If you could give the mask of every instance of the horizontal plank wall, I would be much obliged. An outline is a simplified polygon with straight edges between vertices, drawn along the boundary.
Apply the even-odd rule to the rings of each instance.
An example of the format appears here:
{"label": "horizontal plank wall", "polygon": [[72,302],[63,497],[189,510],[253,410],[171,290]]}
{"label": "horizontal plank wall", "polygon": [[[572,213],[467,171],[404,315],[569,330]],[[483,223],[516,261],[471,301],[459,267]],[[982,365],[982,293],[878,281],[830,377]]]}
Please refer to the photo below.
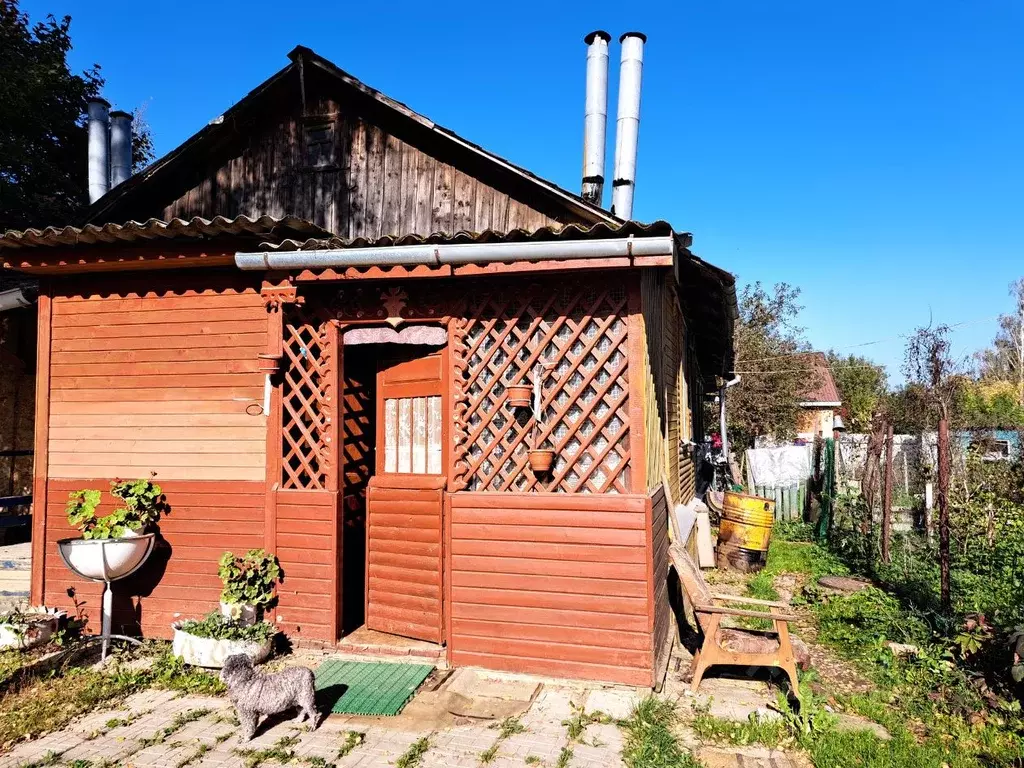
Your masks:
{"label": "horizontal plank wall", "polygon": [[648,497],[636,495],[540,494],[500,494],[463,492],[450,495],[450,661],[456,665],[472,665],[507,671],[602,680],[649,687],[653,674],[651,562],[646,529]]}
{"label": "horizontal plank wall", "polygon": [[[263,546],[264,485],[258,482],[161,480],[160,484],[171,510],[158,524],[162,540],[140,573],[114,584],[114,629],[133,634],[165,638],[171,635],[170,623],[179,617],[199,617],[217,608],[222,585],[217,573],[218,559],[227,548],[237,553]],[[69,492],[86,488],[103,490],[103,500],[97,514],[108,514],[114,507],[108,492],[111,477],[84,479],[50,479],[47,484],[47,496],[43,603],[67,609],[72,617],[76,614],[75,600],[81,602],[91,630],[99,632],[101,585],[77,579],[61,560],[57,550],[57,540],[81,535],[67,523],[64,509]],[[75,589],[75,599],[68,596],[67,589]]]}
{"label": "horizontal plank wall", "polygon": [[216,565],[223,551],[241,552],[264,545],[266,417],[263,413],[264,376],[257,370],[258,354],[266,348],[267,316],[254,279],[234,271],[204,270],[192,272],[106,276],[53,282],[50,289],[49,355],[41,363],[50,380],[36,413],[46,440],[36,489],[45,488],[36,511],[38,539],[34,552],[33,596],[75,612],[74,601],[80,601],[98,628],[100,585],[77,583],[57,553],[57,539],[80,535],[67,524],[64,508],[70,491],[91,488],[104,492],[100,515],[114,509],[108,492],[111,480],[154,477],[166,496],[171,511],[160,523],[161,539],[149,562],[138,574],[115,585],[115,625],[130,634],[141,631],[148,636],[168,637],[173,618],[200,616],[216,607],[221,587]]}
{"label": "horizontal plank wall", "polygon": [[[258,371],[258,355],[266,345],[267,313],[256,288],[247,286],[242,276],[187,280],[162,274],[116,292],[105,291],[56,286],[52,302],[48,464],[49,478],[142,477],[156,471],[158,479],[263,481],[265,476],[266,416],[262,414],[264,375]],[[125,277],[106,281],[106,285],[125,285]]]}
{"label": "horizontal plank wall", "polygon": [[284,580],[278,589],[277,624],[293,641],[306,640],[329,642],[335,640],[336,585],[337,567],[335,546],[338,493],[333,491],[281,490],[277,492],[276,552],[284,574]]}

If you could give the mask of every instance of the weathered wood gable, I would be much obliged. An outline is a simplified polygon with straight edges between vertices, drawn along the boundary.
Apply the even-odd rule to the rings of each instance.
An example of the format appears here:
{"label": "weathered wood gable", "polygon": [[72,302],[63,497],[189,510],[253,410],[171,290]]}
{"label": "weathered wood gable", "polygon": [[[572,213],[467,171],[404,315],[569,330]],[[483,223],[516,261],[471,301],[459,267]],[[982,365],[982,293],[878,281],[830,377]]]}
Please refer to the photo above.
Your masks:
{"label": "weathered wood gable", "polygon": [[246,215],[297,216],[313,222],[344,238],[394,236],[440,232],[529,229],[565,223],[591,224],[611,216],[495,157],[368,89],[356,87],[335,75],[331,65],[310,52],[293,54],[294,63],[259,88],[217,121],[148,171],[125,185],[133,188],[99,201],[90,216],[92,220],[158,219]]}

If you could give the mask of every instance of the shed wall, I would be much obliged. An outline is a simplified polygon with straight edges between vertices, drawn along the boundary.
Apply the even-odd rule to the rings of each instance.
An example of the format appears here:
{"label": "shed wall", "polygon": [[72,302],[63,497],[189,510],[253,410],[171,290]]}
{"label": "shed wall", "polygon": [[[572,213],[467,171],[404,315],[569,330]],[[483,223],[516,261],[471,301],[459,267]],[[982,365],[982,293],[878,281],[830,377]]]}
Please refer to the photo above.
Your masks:
{"label": "shed wall", "polygon": [[255,282],[245,275],[160,276],[159,280],[118,279],[56,285],[52,302],[48,458],[50,478],[144,477],[155,471],[158,479],[263,481],[266,472],[266,416],[262,414],[264,376],[257,370],[257,355],[266,346],[267,314]]}
{"label": "shed wall", "polygon": [[457,493],[450,496],[450,661],[457,665],[475,665],[507,671],[604,680],[636,685],[650,685],[652,677],[652,594],[647,497],[631,495]]}

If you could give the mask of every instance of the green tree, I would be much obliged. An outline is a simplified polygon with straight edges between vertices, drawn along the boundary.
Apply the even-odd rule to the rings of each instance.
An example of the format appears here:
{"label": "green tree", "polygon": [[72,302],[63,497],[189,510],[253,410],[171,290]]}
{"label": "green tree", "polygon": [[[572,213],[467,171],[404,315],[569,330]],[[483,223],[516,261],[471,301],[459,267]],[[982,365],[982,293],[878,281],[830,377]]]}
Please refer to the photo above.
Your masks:
{"label": "green tree", "polygon": [[800,289],[784,283],[777,284],[769,291],[759,282],[743,287],[739,299],[740,318],[735,331],[736,369],[741,375],[741,382],[727,392],[727,421],[732,443],[737,447],[752,445],[755,437],[770,434],[785,438],[794,433],[799,412],[799,394],[806,388],[808,376],[807,364],[797,355],[810,349],[796,320],[802,308],[798,303]]}
{"label": "green tree", "polygon": [[884,368],[864,357],[853,355],[842,355],[831,350],[825,354],[833,377],[841,396],[847,419],[846,428],[852,432],[866,432],[870,430],[871,417],[883,402],[887,391],[887,376]]}
{"label": "green tree", "polygon": [[[19,10],[18,0],[0,0],[0,230],[30,226],[62,225],[72,223],[87,206],[87,132],[84,119],[88,99],[99,95],[104,83],[97,64],[77,75],[69,68],[66,57],[71,47],[70,16],[57,21],[52,15],[30,26],[28,15]],[[133,164],[137,166],[153,158],[150,130],[140,120],[133,145]]]}

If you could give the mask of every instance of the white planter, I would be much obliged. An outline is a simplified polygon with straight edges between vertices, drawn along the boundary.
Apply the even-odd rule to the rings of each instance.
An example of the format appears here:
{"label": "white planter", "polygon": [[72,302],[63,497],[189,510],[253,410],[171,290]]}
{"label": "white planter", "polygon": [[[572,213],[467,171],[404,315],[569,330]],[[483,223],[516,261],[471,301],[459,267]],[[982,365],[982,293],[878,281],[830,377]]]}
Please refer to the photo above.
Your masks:
{"label": "white planter", "polygon": [[22,650],[26,650],[49,642],[56,630],[60,619],[66,614],[62,611],[51,609],[38,609],[23,614],[26,622],[20,622],[16,624],[6,623],[4,618],[0,618],[0,649],[16,648]]}
{"label": "white planter", "polygon": [[153,534],[141,535],[130,530],[123,537],[114,539],[63,539],[58,542],[60,553],[68,567],[84,578],[99,581],[115,580],[129,574],[140,566],[148,555],[152,546]]}
{"label": "white planter", "polygon": [[245,641],[197,637],[181,630],[180,626],[181,622],[176,622],[171,625],[174,632],[172,646],[174,655],[182,658],[185,663],[196,666],[212,668],[221,668],[226,658],[238,654],[248,654],[256,664],[266,661],[272,649],[273,638],[269,638],[262,643]]}
{"label": "white planter", "polygon": [[222,601],[220,604],[221,614],[226,617],[235,621],[244,626],[250,626],[256,624],[262,617],[262,610],[256,606],[251,604],[233,603],[227,603]]}

